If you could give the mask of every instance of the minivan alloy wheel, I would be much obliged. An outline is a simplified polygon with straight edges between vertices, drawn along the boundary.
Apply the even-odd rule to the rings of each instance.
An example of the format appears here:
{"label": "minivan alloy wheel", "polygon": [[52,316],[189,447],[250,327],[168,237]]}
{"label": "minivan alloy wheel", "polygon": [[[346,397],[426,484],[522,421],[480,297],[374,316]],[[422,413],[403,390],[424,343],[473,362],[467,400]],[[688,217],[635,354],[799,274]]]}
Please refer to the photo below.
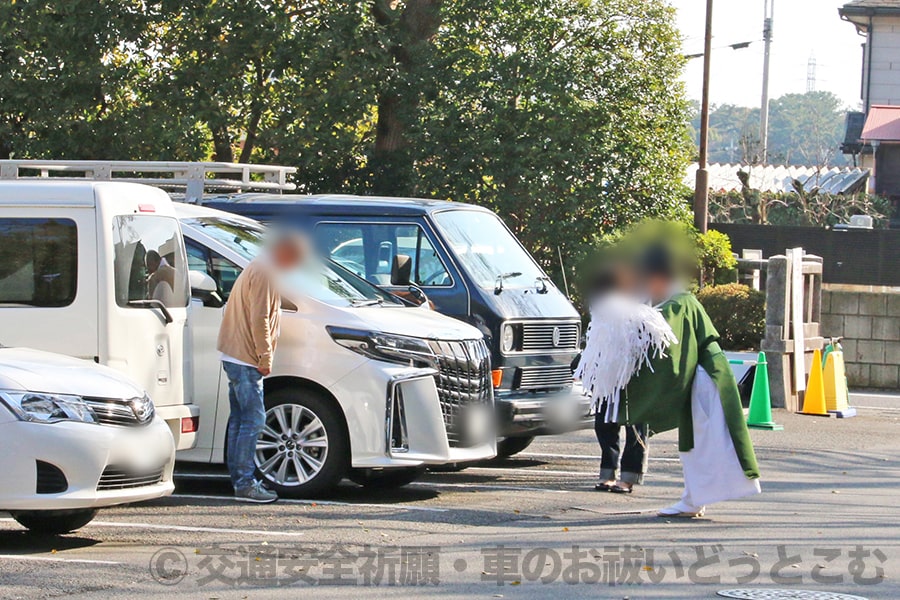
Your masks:
{"label": "minivan alloy wheel", "polygon": [[319,416],[304,405],[286,403],[273,406],[266,411],[265,427],[258,440],[256,450],[256,462],[259,470],[268,480],[280,486],[290,487],[300,485],[315,478],[322,469],[328,456],[329,442],[326,428]]}

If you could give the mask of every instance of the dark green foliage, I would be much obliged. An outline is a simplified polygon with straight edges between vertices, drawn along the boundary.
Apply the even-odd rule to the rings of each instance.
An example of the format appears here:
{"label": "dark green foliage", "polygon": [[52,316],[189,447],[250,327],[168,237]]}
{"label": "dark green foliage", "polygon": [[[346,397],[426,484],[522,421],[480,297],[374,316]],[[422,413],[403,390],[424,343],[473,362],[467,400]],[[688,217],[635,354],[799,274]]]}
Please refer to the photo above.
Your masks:
{"label": "dark green foliage", "polygon": [[765,293],[742,284],[732,283],[731,284],[707,286],[697,293],[697,297],[706,310],[721,337],[720,343],[725,350],[740,350],[757,349],[765,333],[765,308],[766,300]]}
{"label": "dark green foliage", "polygon": [[[849,158],[840,153],[839,147],[844,133],[846,108],[834,93],[823,91],[800,94],[787,94],[773,100],[770,104],[768,147],[768,163],[815,166],[847,164]],[[742,163],[757,164],[761,162],[759,109],[727,104],[713,107],[710,117],[709,159],[711,163]],[[699,130],[699,108],[695,105],[692,126],[695,140]]]}
{"label": "dark green foliage", "polygon": [[672,7],[664,0],[499,0],[489,3],[473,0],[349,0],[342,2],[270,0],[10,0],[0,3],[0,158],[242,160],[298,166],[297,184],[300,191],[432,196],[482,204],[496,210],[561,285],[559,251],[570,271],[581,253],[610,231],[647,217],[688,219],[680,180],[689,154],[688,115],[680,78],[683,60]]}

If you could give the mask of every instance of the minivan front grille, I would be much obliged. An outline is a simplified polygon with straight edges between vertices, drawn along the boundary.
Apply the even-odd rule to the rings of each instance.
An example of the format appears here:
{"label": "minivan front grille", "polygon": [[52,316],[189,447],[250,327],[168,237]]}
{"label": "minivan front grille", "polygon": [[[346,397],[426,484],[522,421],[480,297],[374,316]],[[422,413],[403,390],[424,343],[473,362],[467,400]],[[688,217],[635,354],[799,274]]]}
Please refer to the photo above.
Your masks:
{"label": "minivan front grille", "polygon": [[435,379],[442,410],[446,432],[451,447],[464,447],[468,445],[464,428],[463,414],[467,407],[479,404],[490,404],[492,400],[492,386],[490,366],[490,354],[486,343],[482,340],[450,341],[433,341],[429,342],[436,359],[438,372]]}
{"label": "minivan front grille", "polygon": [[578,350],[580,334],[580,325],[576,322],[554,322],[534,321],[522,323],[522,338],[521,349],[526,352],[564,350],[573,351]]}
{"label": "minivan front grille", "polygon": [[152,404],[147,399],[139,398],[127,400],[85,397],[84,401],[93,411],[98,423],[107,425],[130,426],[138,426],[145,425],[151,422],[155,412]]}
{"label": "minivan front grille", "polygon": [[560,366],[523,367],[519,369],[518,385],[516,387],[526,390],[547,389],[556,389],[566,387],[573,383],[573,375],[570,365],[563,365]]}
{"label": "minivan front grille", "polygon": [[128,489],[154,485],[160,483],[163,478],[164,470],[163,466],[150,471],[138,472],[110,465],[106,467],[100,478],[97,488],[98,491],[104,491]]}

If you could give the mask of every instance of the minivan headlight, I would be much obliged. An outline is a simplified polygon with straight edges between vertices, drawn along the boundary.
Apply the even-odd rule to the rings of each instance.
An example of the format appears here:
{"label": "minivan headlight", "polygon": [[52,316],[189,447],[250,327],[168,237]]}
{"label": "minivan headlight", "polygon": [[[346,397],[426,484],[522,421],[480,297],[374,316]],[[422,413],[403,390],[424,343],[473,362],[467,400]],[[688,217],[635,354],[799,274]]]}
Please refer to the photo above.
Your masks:
{"label": "minivan headlight", "polygon": [[0,390],[0,399],[20,420],[41,423],[53,423],[61,421],[75,421],[89,423],[96,423],[96,418],[92,409],[79,396],[33,392],[10,391]]}
{"label": "minivan headlight", "polygon": [[427,341],[421,338],[346,328],[329,326],[326,329],[334,341],[340,345],[366,357],[378,360],[406,364],[421,364],[432,365],[436,359]]}

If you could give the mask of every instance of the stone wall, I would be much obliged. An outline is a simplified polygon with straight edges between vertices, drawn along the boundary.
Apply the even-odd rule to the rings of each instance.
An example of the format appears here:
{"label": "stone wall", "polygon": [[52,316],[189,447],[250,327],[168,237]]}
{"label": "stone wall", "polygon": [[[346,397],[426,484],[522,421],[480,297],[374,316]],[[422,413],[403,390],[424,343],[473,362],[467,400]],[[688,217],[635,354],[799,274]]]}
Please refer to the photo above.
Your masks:
{"label": "stone wall", "polygon": [[827,338],[831,336],[842,336],[847,375],[851,387],[900,390],[900,291],[895,288],[870,289],[866,291],[835,286],[823,290],[821,328],[822,335]]}

